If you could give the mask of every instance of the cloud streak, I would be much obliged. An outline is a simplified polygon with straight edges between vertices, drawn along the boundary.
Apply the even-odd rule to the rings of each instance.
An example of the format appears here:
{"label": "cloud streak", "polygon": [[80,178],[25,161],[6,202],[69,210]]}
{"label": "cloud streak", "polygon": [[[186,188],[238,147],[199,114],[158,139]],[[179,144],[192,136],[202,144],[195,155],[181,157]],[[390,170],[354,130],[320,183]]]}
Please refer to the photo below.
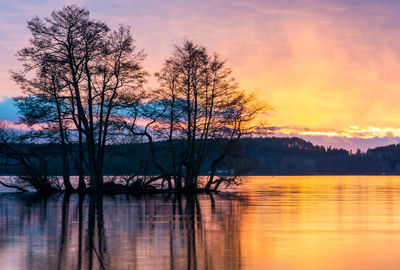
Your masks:
{"label": "cloud streak", "polygon": [[296,126],[283,126],[281,127],[269,127],[259,130],[271,134],[276,134],[295,135],[293,134],[308,136],[320,136],[333,137],[356,138],[368,139],[375,138],[400,138],[400,128],[389,128],[369,127],[361,128],[357,126],[351,126],[347,129],[320,128],[322,129],[315,128]]}

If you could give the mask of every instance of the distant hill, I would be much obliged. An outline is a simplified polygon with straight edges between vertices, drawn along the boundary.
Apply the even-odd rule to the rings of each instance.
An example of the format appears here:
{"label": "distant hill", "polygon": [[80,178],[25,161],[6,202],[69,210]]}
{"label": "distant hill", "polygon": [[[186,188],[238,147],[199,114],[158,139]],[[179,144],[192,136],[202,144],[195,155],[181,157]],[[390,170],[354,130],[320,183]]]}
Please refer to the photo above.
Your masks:
{"label": "distant hill", "polygon": [[252,164],[251,174],[281,175],[324,174],[400,174],[400,145],[391,145],[368,150],[365,154],[359,151],[352,153],[346,150],[315,145],[300,138],[295,137],[289,138],[271,138],[262,139],[250,139],[244,140],[244,149],[246,161]]}
{"label": "distant hill", "polygon": [[[235,150],[236,158],[240,160],[240,164],[247,169],[247,174],[252,175],[299,175],[332,174],[400,174],[400,144],[374,148],[369,150],[365,153],[360,152],[352,153],[346,150],[315,145],[298,137],[285,138],[279,137],[269,137],[267,138],[251,138],[243,139],[239,147]],[[150,161],[150,154],[146,143],[138,144],[129,144],[109,145],[105,159],[104,175],[126,175],[135,174],[140,170],[145,170],[149,175],[156,172]],[[58,145],[50,144],[42,144],[38,145],[26,145],[21,147],[39,148],[48,155],[49,169],[51,174],[60,174],[61,161],[57,153]],[[1,166],[0,175],[12,175],[17,173],[18,167],[8,167],[8,170]],[[155,144],[160,149],[167,147],[167,142],[162,141]],[[161,163],[165,165],[170,162],[167,157],[159,156]],[[71,160],[72,175],[77,173]],[[72,145],[72,150],[76,149],[77,145]],[[0,160],[0,164],[5,164],[4,160]],[[205,168],[202,173],[208,174]]]}

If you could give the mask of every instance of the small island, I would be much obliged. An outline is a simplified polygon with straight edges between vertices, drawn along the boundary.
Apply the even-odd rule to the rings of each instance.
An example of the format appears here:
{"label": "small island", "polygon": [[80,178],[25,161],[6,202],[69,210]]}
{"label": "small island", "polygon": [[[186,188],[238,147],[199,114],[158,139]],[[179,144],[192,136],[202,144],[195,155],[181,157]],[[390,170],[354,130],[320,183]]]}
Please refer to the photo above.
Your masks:
{"label": "small island", "polygon": [[[53,12],[49,17],[42,19],[36,17],[28,22],[31,38],[28,46],[16,53],[23,66],[23,70],[11,72],[14,79],[26,93],[15,100],[20,116],[20,123],[30,127],[31,131],[20,134],[2,126],[0,137],[0,153],[7,167],[18,166],[19,176],[14,183],[0,183],[24,191],[31,187],[43,195],[63,191],[68,193],[75,192],[151,193],[168,191],[190,193],[217,191],[220,187],[239,184],[244,173],[237,159],[240,139],[257,132],[257,116],[270,108],[258,101],[252,94],[240,89],[225,61],[215,53],[209,53],[205,47],[186,40],[180,45],[175,45],[171,56],[165,60],[160,71],[154,74],[158,84],[152,88],[145,84],[149,75],[142,66],[146,55],[143,50],[137,49],[129,26],[122,26],[113,30],[105,23],[91,18],[88,10],[72,5]],[[111,148],[128,142],[147,145],[148,149],[142,148],[140,153],[132,152],[132,167],[138,168],[133,176],[109,178],[105,184],[103,176],[104,157]],[[61,181],[57,176],[57,171],[48,166],[50,156],[61,161]],[[79,174],[77,186],[70,182],[71,166]],[[41,145],[52,143],[52,154],[41,152]],[[148,174],[149,166],[157,169]],[[200,173],[208,171],[207,176]]]}

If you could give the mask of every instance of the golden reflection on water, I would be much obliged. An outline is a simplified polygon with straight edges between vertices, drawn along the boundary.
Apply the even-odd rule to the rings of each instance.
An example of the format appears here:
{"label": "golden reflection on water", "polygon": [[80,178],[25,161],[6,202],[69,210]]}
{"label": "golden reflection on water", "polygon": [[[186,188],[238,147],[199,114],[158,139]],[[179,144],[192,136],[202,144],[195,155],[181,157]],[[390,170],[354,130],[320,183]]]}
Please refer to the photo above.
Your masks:
{"label": "golden reflection on water", "polygon": [[244,269],[400,269],[400,178],[389,176],[323,176],[303,177],[261,177],[253,178],[250,185],[245,188],[250,194],[250,202],[242,217],[241,246]]}
{"label": "golden reflection on water", "polygon": [[251,177],[247,184],[233,193],[210,196],[205,194],[194,197],[166,195],[136,198],[121,195],[110,197],[88,196],[81,198],[75,194],[70,197],[54,196],[46,199],[23,195],[0,194],[0,257],[1,269],[201,269],[353,269],[400,269],[400,176],[297,176],[293,177]]}

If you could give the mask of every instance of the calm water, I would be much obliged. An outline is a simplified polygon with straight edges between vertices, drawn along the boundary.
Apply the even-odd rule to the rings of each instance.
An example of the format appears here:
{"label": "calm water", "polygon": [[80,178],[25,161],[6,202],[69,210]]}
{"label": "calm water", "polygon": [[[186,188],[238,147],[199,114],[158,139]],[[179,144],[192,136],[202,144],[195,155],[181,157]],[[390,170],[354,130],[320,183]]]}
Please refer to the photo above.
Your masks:
{"label": "calm water", "polygon": [[254,177],[234,194],[215,195],[211,197],[207,195],[191,198],[172,196],[156,196],[137,198],[122,196],[89,197],[81,198],[77,195],[66,197],[56,195],[46,199],[36,198],[32,195],[0,194],[0,265],[1,270],[18,269],[180,269],[319,269],[400,269],[400,177],[384,176],[309,176],[305,177]]}

